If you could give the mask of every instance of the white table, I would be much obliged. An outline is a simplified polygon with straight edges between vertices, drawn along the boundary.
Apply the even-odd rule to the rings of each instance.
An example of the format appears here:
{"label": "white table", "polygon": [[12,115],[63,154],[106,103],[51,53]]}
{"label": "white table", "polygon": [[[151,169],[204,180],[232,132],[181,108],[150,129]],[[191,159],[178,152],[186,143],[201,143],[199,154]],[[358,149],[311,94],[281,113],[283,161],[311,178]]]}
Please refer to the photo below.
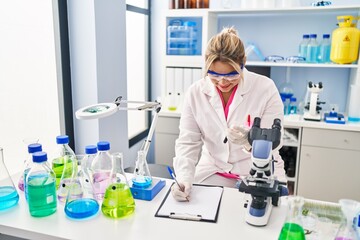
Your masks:
{"label": "white table", "polygon": [[[66,217],[64,210],[64,204],[58,204],[58,208],[56,214],[41,218],[35,218],[30,216],[25,198],[23,192],[19,191],[20,199],[18,205],[6,211],[0,212],[0,233],[21,238],[41,240],[62,239],[84,239],[109,240],[113,239],[130,240],[160,240],[164,239],[169,240],[214,239],[218,240],[223,239],[277,239],[286,216],[286,207],[284,201],[281,206],[273,208],[271,216],[268,225],[264,227],[253,227],[244,222],[243,194],[236,189],[229,188],[225,188],[222,199],[217,223],[197,222],[155,217],[154,216],[171,184],[171,180],[167,180],[166,185],[152,201],[136,200],[136,208],[135,212],[132,216],[122,219],[113,219],[105,217],[100,210],[98,214],[93,218],[85,220],[72,220]],[[17,182],[18,178],[14,177],[14,182]]]}

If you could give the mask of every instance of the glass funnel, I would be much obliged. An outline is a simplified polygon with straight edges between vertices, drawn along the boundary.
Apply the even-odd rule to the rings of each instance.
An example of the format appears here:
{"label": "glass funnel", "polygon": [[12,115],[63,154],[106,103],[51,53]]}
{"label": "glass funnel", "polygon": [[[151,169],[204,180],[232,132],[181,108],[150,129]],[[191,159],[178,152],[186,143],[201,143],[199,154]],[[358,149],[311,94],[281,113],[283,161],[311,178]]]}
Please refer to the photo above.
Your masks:
{"label": "glass funnel", "polygon": [[[25,157],[24,164],[24,174],[21,175],[18,182],[18,188],[22,191],[24,191],[24,178],[27,176],[25,176],[29,170],[32,162],[32,157],[30,153],[30,156]],[[30,138],[26,138],[22,141],[28,149],[28,156],[30,152],[29,145],[33,144],[37,144],[39,141],[39,139],[34,137],[28,137]]]}
{"label": "glass funnel", "polygon": [[123,157],[122,153],[114,153],[112,156],[114,168],[111,174],[112,178],[112,182],[106,189],[104,197],[101,208],[104,215],[113,218],[120,218],[125,217],[132,214],[135,210],[135,202],[130,189],[123,167]]}
{"label": "glass funnel", "polygon": [[354,221],[358,216],[358,214],[360,210],[360,203],[356,201],[348,199],[340,199],[339,202],[342,211],[345,218],[345,220],[341,225],[339,229],[335,238],[335,240],[356,240],[356,234],[354,226]]}
{"label": "glass funnel", "polygon": [[140,150],[138,153],[137,159],[135,165],[134,174],[133,172],[134,176],[132,179],[133,187],[141,188],[145,188],[149,187],[152,183],[152,178],[150,174],[149,168],[146,160],[146,156],[144,151]]}
{"label": "glass funnel", "polygon": [[282,228],[278,239],[281,240],[305,240],[305,235],[302,223],[302,216],[301,216],[303,204],[304,204],[304,198],[299,196],[292,196],[288,197],[288,210],[285,222]]}
{"label": "glass funnel", "polygon": [[80,171],[78,172],[74,172],[73,176],[67,187],[68,189],[68,193],[64,210],[67,216],[74,219],[84,219],[93,216],[97,213],[99,209],[99,205],[97,201],[94,197],[92,189],[85,186],[92,183],[85,181],[88,180]]}
{"label": "glass funnel", "polygon": [[8,209],[14,206],[18,203],[19,197],[13,182],[5,165],[3,155],[3,150],[0,146],[0,211]]}

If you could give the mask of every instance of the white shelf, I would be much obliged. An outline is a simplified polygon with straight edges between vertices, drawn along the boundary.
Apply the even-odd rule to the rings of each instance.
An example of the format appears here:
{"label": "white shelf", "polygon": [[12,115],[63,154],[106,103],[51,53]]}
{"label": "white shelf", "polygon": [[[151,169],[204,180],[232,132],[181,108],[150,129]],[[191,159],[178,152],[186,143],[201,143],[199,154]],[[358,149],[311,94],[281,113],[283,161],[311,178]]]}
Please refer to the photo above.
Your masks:
{"label": "white shelf", "polygon": [[255,66],[274,67],[297,67],[316,68],[346,68],[344,69],[358,68],[358,64],[335,64],[331,63],[325,64],[317,63],[319,64],[313,63],[297,63],[277,62],[273,62],[253,61],[248,61],[247,60],[246,65],[251,66]]}

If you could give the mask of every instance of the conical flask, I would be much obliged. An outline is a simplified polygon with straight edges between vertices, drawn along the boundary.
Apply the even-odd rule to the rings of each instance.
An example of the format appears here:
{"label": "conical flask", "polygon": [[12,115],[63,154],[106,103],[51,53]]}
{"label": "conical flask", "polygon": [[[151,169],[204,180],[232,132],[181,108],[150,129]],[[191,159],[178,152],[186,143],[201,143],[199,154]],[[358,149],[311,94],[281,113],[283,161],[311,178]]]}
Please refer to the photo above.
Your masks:
{"label": "conical flask", "polygon": [[34,148],[30,148],[30,145],[33,144],[37,144],[39,140],[39,139],[34,137],[31,137],[23,139],[23,143],[25,144],[28,149],[27,154],[28,152],[28,156],[26,158],[25,156],[24,165],[24,174],[21,175],[18,182],[18,188],[22,191],[24,191],[25,187],[24,184],[24,180],[26,177],[27,172],[29,171],[32,163],[32,157],[31,153],[38,151],[40,151],[43,149],[37,150],[32,149]]}
{"label": "conical flask", "polygon": [[83,195],[81,184],[78,178],[76,177],[78,172],[77,163],[77,161],[75,155],[67,155],[67,156],[63,158],[67,158],[64,162],[64,169],[59,185],[57,192],[58,201],[63,203],[66,202],[66,201],[70,187],[72,188],[72,192],[74,198],[76,194],[79,198]]}
{"label": "conical flask", "polygon": [[3,155],[3,150],[0,146],[0,180],[1,178],[0,185],[0,211],[8,209],[14,206],[18,203],[19,197],[13,182],[5,165]]}
{"label": "conical flask", "polygon": [[79,170],[78,174],[75,170],[71,180],[68,184],[67,189],[68,187],[68,193],[64,210],[67,216],[74,219],[83,219],[88,218],[96,214],[99,209],[99,205],[96,199],[94,198],[93,193],[91,188],[86,188],[85,182],[86,178]]}
{"label": "conical flask", "polygon": [[305,240],[305,235],[304,230],[302,226],[301,213],[302,215],[302,209],[304,202],[304,201],[303,197],[297,196],[290,196],[288,199],[288,210],[285,222],[282,228],[278,239],[281,240]]}
{"label": "conical flask", "polygon": [[113,170],[111,175],[112,177],[112,182],[106,189],[101,209],[104,215],[113,218],[120,218],[128,216],[132,214],[135,210],[135,202],[130,189],[123,167],[123,153],[115,153],[112,155],[113,163]]}
{"label": "conical flask", "polygon": [[149,187],[152,183],[152,178],[150,174],[149,168],[146,160],[146,156],[144,151],[140,150],[138,153],[137,159],[135,165],[134,173],[134,177],[132,179],[133,187],[141,188],[145,188]]}
{"label": "conical flask", "polygon": [[335,240],[355,240],[357,239],[356,232],[354,226],[354,218],[357,218],[360,210],[360,203],[356,201],[348,199],[340,199],[339,202],[342,211],[345,218],[345,220],[341,225],[339,229],[335,238]]}

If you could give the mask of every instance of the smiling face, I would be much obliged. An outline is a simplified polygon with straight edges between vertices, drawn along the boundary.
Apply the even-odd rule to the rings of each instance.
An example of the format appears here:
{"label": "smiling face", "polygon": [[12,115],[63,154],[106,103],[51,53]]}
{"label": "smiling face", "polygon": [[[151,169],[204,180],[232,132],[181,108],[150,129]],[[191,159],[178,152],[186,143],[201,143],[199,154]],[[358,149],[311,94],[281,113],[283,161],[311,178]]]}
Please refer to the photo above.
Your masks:
{"label": "smiling face", "polygon": [[[230,77],[228,78],[225,76],[219,79],[217,76],[217,78],[213,78],[212,79],[211,74],[207,74],[212,82],[220,91],[224,93],[231,92],[231,91],[235,85],[236,86],[240,82],[241,78],[241,73],[240,75],[239,73],[237,78]],[[236,71],[233,66],[225,62],[219,61],[214,61],[211,65],[209,69],[211,71],[219,74],[219,75],[232,73]]]}

